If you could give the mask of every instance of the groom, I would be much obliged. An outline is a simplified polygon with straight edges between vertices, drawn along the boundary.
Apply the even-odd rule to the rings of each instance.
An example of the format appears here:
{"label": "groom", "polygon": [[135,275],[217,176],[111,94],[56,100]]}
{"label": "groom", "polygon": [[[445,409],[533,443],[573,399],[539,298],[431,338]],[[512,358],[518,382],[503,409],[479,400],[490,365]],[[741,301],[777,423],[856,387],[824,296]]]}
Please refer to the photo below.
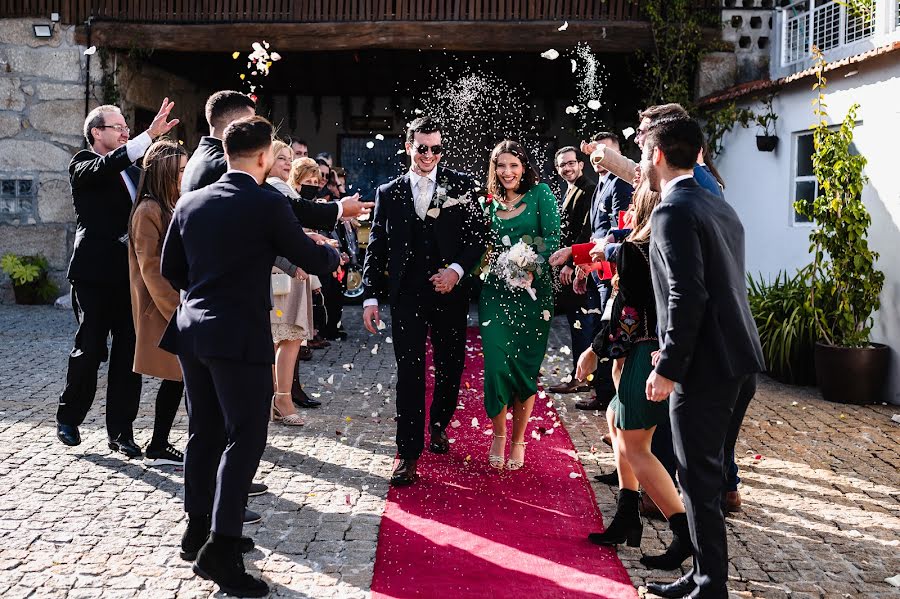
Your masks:
{"label": "groom", "polygon": [[397,438],[399,462],[391,478],[392,486],[405,486],[417,482],[416,465],[424,447],[425,407],[425,365],[426,339],[430,330],[435,369],[435,382],[430,414],[430,452],[441,454],[449,452],[449,442],[445,432],[455,410],[465,358],[466,330],[470,296],[470,278],[465,276],[478,266],[485,250],[486,226],[476,196],[471,176],[438,166],[443,154],[440,124],[428,116],[415,119],[408,127],[405,148],[411,159],[410,171],[377,189],[375,200],[375,209],[364,268],[365,294],[363,319],[366,329],[375,334],[380,323],[378,297],[387,294],[391,305],[394,345],[397,367]]}

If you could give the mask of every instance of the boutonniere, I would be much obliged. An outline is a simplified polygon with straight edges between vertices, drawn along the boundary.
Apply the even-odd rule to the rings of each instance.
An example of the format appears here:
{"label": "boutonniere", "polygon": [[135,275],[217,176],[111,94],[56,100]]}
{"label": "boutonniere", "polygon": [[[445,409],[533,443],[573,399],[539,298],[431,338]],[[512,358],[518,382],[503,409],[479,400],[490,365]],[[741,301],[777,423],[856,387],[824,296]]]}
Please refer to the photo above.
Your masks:
{"label": "boutonniere", "polygon": [[427,211],[427,215],[437,219],[441,209],[460,204],[465,204],[471,202],[470,191],[461,196],[456,197],[450,195],[448,182],[445,178],[442,182],[437,185],[432,204],[434,206]]}

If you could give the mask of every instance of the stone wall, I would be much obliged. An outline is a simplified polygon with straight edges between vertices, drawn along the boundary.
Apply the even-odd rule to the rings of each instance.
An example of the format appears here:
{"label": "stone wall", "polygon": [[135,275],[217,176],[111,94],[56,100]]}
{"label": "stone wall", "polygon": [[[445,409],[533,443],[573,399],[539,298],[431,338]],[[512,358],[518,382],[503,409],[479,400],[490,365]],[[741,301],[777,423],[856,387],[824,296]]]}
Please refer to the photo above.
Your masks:
{"label": "stone wall", "polygon": [[[65,273],[74,240],[75,225],[67,169],[72,156],[83,147],[82,128],[85,116],[85,86],[88,62],[84,47],[75,43],[75,27],[55,25],[50,39],[35,39],[32,27],[33,19],[0,19],[0,256],[9,252],[20,254],[44,254],[50,262],[53,277],[63,292],[68,289]],[[144,57],[110,53],[109,68],[114,69],[125,119],[132,125],[138,108],[156,114],[163,97],[167,95],[176,102],[176,113],[182,124],[174,132],[190,149],[194,148],[205,125],[198,123],[208,92],[189,81],[147,64]],[[89,108],[101,104],[101,74],[99,57],[96,53],[91,60]],[[12,301],[11,286],[7,275],[0,273],[0,302]],[[7,192],[21,182],[32,191],[11,201]]]}

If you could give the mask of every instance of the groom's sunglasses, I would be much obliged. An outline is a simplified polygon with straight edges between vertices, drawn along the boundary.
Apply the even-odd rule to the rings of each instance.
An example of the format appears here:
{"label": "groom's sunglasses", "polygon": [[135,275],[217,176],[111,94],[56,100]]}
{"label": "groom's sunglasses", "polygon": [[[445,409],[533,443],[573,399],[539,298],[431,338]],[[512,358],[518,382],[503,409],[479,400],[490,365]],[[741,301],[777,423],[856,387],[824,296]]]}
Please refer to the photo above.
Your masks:
{"label": "groom's sunglasses", "polygon": [[425,144],[421,144],[416,147],[416,151],[420,154],[426,154],[430,150],[433,155],[439,155],[443,153],[444,149],[442,145],[429,146]]}

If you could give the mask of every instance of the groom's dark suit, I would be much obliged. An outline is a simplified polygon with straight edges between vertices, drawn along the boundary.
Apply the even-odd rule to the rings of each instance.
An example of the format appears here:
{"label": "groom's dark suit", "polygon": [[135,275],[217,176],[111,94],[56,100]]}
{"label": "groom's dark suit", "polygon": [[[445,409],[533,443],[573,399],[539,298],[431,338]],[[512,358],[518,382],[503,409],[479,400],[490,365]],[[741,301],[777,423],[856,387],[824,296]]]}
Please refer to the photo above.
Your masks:
{"label": "groom's dark suit", "polygon": [[189,438],[185,459],[185,510],[193,516],[212,516],[212,531],[231,537],[240,537],[246,497],[265,445],[273,386],[271,372],[274,354],[270,323],[271,298],[270,291],[271,269],[276,257],[281,255],[311,274],[326,276],[338,267],[337,251],[308,239],[283,195],[262,188],[250,174],[231,170],[215,183],[185,195],[178,202],[164,243],[160,272],[183,294],[181,302],[160,343],[160,347],[178,355],[184,373],[189,421]]}
{"label": "groom's dark suit", "polygon": [[677,383],[670,397],[670,413],[680,482],[695,552],[693,597],[725,598],[728,566],[726,533],[721,505],[723,449],[727,436],[734,434],[734,419],[742,418],[745,406],[735,410],[741,388],[750,376],[765,369],[757,330],[749,306],[745,278],[744,230],[732,206],[700,187],[691,177],[676,182],[651,216],[651,270],[657,309],[661,351],[655,372]]}
{"label": "groom's dark suit", "polygon": [[[374,215],[364,269],[367,301],[386,294],[390,299],[395,353],[398,368],[397,391],[397,436],[398,452],[401,459],[418,459],[424,447],[425,403],[425,343],[430,328],[435,368],[435,384],[430,414],[430,426],[441,431],[448,425],[457,404],[460,381],[465,359],[466,328],[471,286],[471,273],[479,264],[485,249],[486,227],[470,176],[437,166],[436,187],[447,189],[446,198],[460,198],[468,193],[468,202],[442,208],[436,218],[429,215],[423,220],[416,214],[409,173],[379,187],[376,193]],[[440,270],[456,263],[466,275],[448,294],[437,293],[429,279]]]}

